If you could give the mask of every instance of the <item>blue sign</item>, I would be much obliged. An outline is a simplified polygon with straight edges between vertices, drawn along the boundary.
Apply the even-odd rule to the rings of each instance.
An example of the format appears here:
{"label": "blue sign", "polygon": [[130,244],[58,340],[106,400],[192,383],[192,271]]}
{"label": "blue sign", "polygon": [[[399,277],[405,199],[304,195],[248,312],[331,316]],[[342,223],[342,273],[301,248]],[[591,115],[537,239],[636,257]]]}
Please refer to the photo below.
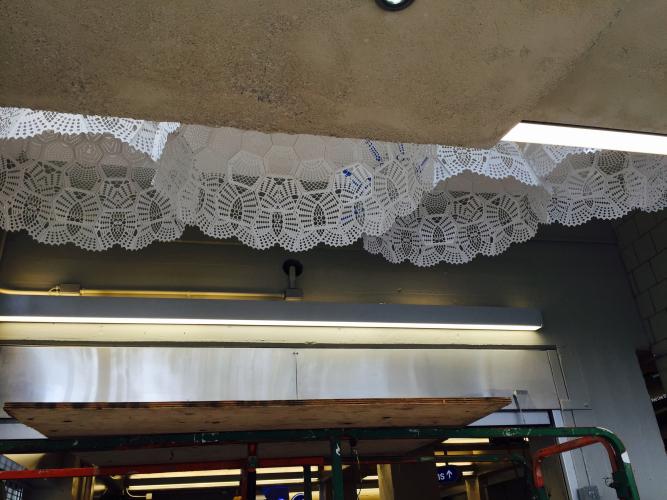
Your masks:
{"label": "blue sign", "polygon": [[267,500],[289,500],[289,487],[280,485],[281,486],[267,486],[263,488],[263,493]]}
{"label": "blue sign", "polygon": [[461,471],[456,467],[447,465],[449,466],[437,467],[437,478],[440,483],[452,483],[460,481],[462,476]]}

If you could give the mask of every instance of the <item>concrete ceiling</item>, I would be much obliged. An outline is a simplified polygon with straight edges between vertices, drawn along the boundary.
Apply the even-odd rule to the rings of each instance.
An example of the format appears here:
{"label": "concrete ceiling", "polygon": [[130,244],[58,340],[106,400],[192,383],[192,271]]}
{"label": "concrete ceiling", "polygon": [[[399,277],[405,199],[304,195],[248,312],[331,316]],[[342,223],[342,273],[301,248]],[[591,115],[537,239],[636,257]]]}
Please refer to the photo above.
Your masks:
{"label": "concrete ceiling", "polygon": [[0,33],[0,105],[228,126],[250,129],[460,145],[481,146],[494,144],[516,122],[527,119],[667,133],[667,38],[664,34],[667,4],[664,0],[476,0],[418,0],[407,10],[397,13],[382,12],[372,0],[149,0],[137,1],[3,0],[3,29]]}
{"label": "concrete ceiling", "polygon": [[567,75],[552,91],[546,94],[536,106],[525,114],[524,119],[630,130],[637,130],[667,134],[667,37],[665,30],[667,15],[667,1],[642,0],[633,2],[625,8],[609,28],[601,34],[594,46],[589,49]]}

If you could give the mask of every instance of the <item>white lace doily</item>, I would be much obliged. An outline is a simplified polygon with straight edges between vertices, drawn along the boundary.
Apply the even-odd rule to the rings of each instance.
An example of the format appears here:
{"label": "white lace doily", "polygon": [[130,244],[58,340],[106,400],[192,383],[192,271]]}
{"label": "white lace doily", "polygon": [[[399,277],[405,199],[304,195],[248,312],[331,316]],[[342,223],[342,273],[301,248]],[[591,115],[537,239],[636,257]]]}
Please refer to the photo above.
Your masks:
{"label": "white lace doily", "polygon": [[263,249],[277,244],[291,251],[303,251],[322,243],[335,246],[348,245],[363,237],[365,248],[394,262],[408,261],[423,267],[441,262],[464,263],[479,255],[497,255],[513,244],[533,238],[540,223],[580,224],[594,218],[618,218],[633,209],[658,210],[667,206],[667,157],[606,151],[596,152],[561,147],[502,143],[489,150],[400,144],[300,135],[272,134],[187,125],[170,135],[157,162],[109,132],[66,134],[46,132],[25,138],[0,140],[0,225],[7,230],[26,230],[38,241],[53,244],[73,243],[89,250],[104,250],[116,245],[136,250],[156,241],[176,240],[189,224],[216,238],[236,237],[248,246]]}
{"label": "white lace doily", "polygon": [[178,128],[180,124],[173,122],[156,122],[121,118],[39,111],[22,108],[0,108],[0,139],[13,139],[33,137],[46,132],[52,132],[63,135],[96,134],[108,134],[148,155],[154,160],[159,160],[168,136]]}

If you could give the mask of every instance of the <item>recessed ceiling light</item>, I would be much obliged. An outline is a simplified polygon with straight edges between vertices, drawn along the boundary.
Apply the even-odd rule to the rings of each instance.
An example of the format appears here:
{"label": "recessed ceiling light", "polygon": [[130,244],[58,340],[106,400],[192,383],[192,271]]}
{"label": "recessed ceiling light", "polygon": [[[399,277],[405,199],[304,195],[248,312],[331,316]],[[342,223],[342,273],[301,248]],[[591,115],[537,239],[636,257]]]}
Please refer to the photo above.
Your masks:
{"label": "recessed ceiling light", "polygon": [[392,11],[396,11],[401,10],[406,8],[412,4],[414,0],[376,0],[376,2],[382,9]]}

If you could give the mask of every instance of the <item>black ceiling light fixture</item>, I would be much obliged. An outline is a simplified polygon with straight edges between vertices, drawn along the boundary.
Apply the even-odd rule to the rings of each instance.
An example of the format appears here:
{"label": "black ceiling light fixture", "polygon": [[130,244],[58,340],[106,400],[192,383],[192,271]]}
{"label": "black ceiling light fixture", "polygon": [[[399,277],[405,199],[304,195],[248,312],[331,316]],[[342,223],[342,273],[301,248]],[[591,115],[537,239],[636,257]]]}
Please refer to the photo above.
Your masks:
{"label": "black ceiling light fixture", "polygon": [[376,2],[382,9],[392,11],[397,11],[402,10],[406,8],[412,4],[415,0],[376,0]]}

